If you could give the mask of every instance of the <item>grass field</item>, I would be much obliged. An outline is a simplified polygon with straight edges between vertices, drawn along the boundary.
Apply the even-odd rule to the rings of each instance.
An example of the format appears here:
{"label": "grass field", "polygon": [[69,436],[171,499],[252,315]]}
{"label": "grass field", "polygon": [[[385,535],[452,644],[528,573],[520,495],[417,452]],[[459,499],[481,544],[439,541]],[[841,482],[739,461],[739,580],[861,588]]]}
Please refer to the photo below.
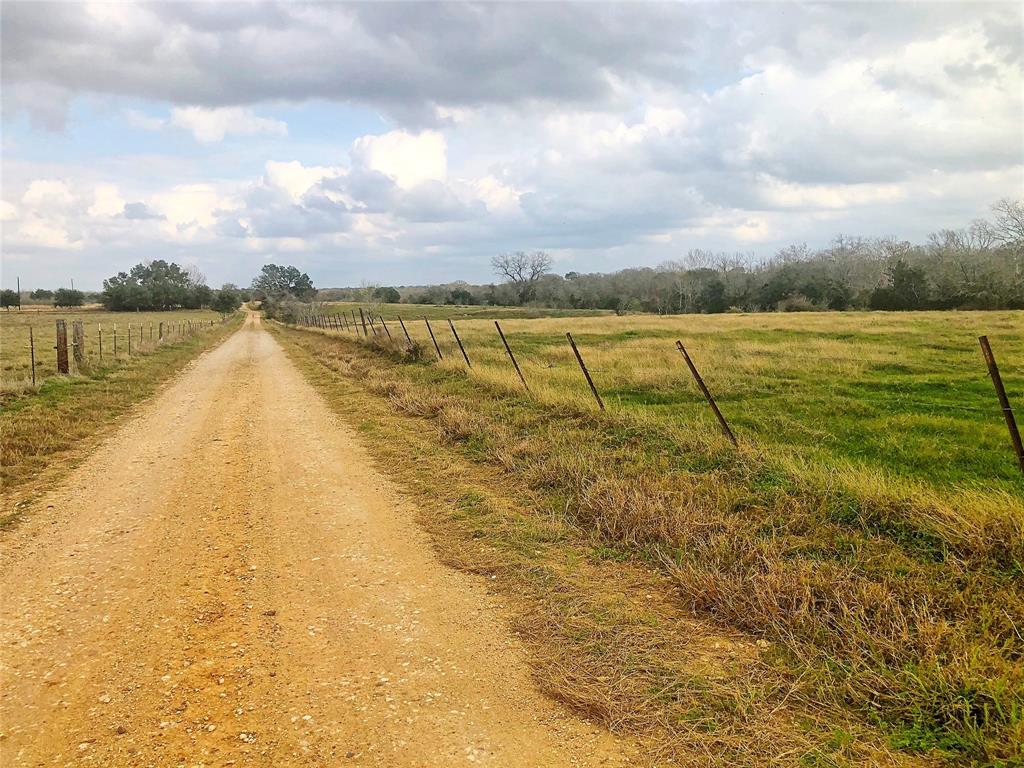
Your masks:
{"label": "grass field", "polygon": [[[464,320],[444,307],[432,307],[431,317],[447,368],[465,367],[445,318],[451,316],[470,356],[474,377],[513,391],[523,390],[491,321],[497,316],[535,397],[546,403],[584,408],[597,407],[563,334],[571,331],[607,407],[671,429],[718,432],[713,417],[674,345],[682,339],[735,432],[746,442],[773,449],[790,460],[872,477],[903,478],[938,487],[1020,491],[1021,479],[976,337],[987,333],[996,354],[1010,399],[1024,409],[1024,313],[813,313],[669,317],[636,316],[570,317],[521,321],[513,311],[477,309]],[[424,324],[400,304],[382,308],[385,321],[403,311],[411,336],[435,355]]]}
{"label": "grass field", "polygon": [[499,319],[515,318],[522,319],[614,316],[614,312],[605,310],[542,309],[525,307],[466,305],[433,305],[377,303],[372,305],[349,302],[327,302],[322,305],[322,312],[333,314],[342,312],[349,313],[354,311],[357,317],[360,306],[384,315],[385,319],[401,317],[407,321],[421,320],[424,316],[430,319]]}
{"label": "grass field", "polygon": [[94,367],[100,364],[100,332],[102,329],[103,365],[113,363],[115,328],[117,337],[117,359],[124,359],[128,353],[128,333],[131,328],[133,353],[151,347],[158,337],[160,322],[169,327],[172,323],[220,321],[220,315],[213,311],[191,310],[164,312],[107,312],[101,309],[70,310],[47,308],[27,308],[22,311],[0,311],[0,379],[4,392],[20,391],[31,378],[29,327],[35,336],[37,382],[56,375],[55,336],[55,320],[66,319],[69,345],[71,341],[71,322],[79,320],[84,323],[86,356]]}
{"label": "grass field", "polygon": [[[532,390],[528,397],[507,360],[491,320],[465,319],[456,323],[474,368],[467,370],[446,323],[433,323],[445,359],[438,363],[422,320],[407,325],[419,348],[415,356],[378,336],[371,344],[342,341],[346,334],[281,330],[282,337],[312,372],[347,397],[353,381],[382,398],[393,412],[420,426],[404,427],[409,444],[427,421],[440,444],[455,446],[464,460],[498,470],[502,486],[532,497],[533,531],[553,525],[610,568],[626,562],[653,568],[670,580],[672,600],[692,615],[743,637],[767,641],[754,690],[777,690],[778,675],[789,681],[784,701],[824,715],[846,745],[842,713],[879,732],[895,753],[926,756],[953,764],[1012,765],[1021,756],[1024,734],[1024,487],[977,343],[979,333],[989,335],[1013,403],[1024,400],[1024,313],[828,314],[509,319],[501,323]],[[757,706],[711,706],[706,699],[751,696],[751,680],[651,679],[652,670],[671,668],[667,647],[681,639],[659,633],[656,623],[630,645],[631,667],[647,684],[624,698],[592,681],[590,693],[555,681],[556,692],[582,708],[610,707],[609,719],[650,711],[650,723],[694,739],[691,719],[715,723],[715,738],[746,732]],[[592,644],[610,629],[593,618],[555,639],[595,676],[616,649]],[[673,344],[682,338],[741,439],[737,450],[721,437]],[[500,517],[488,503],[462,499],[452,509],[479,537],[507,547],[507,531],[490,529]],[[609,409],[600,414],[564,339],[571,330]],[[839,765],[852,747],[810,764]],[[539,553],[553,544],[548,534],[535,534],[545,541],[528,541]],[[528,590],[525,574],[508,577]],[[766,694],[762,706],[783,707]]]}

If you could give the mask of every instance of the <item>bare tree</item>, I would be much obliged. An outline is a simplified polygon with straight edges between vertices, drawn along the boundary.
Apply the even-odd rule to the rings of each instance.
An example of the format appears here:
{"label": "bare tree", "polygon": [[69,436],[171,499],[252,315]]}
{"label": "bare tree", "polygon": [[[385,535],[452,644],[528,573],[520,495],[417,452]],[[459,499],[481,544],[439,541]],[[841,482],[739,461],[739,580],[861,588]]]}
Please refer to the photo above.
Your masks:
{"label": "bare tree", "polygon": [[528,254],[522,251],[497,255],[490,261],[496,274],[505,278],[511,285],[515,291],[521,305],[527,304],[534,296],[538,282],[551,269],[552,259],[548,254],[542,251],[538,251]]}
{"label": "bare tree", "polygon": [[995,241],[1008,246],[1024,246],[1024,202],[1004,197],[992,206],[992,210],[995,215],[995,221],[991,223],[990,230],[991,236]]}

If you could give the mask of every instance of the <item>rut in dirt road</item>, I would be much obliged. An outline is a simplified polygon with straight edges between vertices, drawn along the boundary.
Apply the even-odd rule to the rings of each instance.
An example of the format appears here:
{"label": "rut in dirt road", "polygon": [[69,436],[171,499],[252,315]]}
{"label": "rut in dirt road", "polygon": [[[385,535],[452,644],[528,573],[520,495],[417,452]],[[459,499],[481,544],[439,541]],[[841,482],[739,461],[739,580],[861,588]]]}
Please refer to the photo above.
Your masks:
{"label": "rut in dirt road", "polygon": [[202,358],[127,423],[3,540],[0,696],[0,762],[4,765],[191,765],[568,766],[635,764],[633,748],[545,699],[531,682],[521,649],[506,630],[501,605],[479,580],[439,565],[407,502],[371,466],[353,433],[335,417],[254,317],[243,329]]}

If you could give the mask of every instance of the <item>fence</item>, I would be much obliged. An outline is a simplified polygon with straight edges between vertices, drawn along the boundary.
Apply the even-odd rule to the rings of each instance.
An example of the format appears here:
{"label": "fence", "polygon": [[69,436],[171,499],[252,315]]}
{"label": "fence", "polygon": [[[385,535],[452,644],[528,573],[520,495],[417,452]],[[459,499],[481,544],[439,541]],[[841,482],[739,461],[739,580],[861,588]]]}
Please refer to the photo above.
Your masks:
{"label": "fence", "polygon": [[[359,307],[360,322],[356,322],[355,310],[351,312],[351,324],[344,313],[332,315],[317,313],[308,313],[299,318],[298,325],[330,331],[347,332],[364,341],[378,335],[376,328],[377,322],[387,333],[387,339],[392,344],[396,344],[383,318]],[[1024,474],[1024,445],[999,370],[994,353],[986,336],[982,335],[978,339],[986,369],[994,387],[998,404],[1008,430],[1013,453],[1020,470]],[[681,340],[675,340],[675,347],[726,438],[735,446],[739,441],[689,353]],[[599,409],[604,412],[606,406],[571,332],[566,332],[565,337],[585,382]],[[518,378],[527,394],[532,394],[528,382],[499,323],[496,319],[494,325],[501,343]],[[469,355],[452,319],[445,318],[467,368],[472,369]],[[428,317],[423,316],[424,323],[438,360],[445,359]],[[404,345],[410,349],[414,344],[403,318],[395,316],[405,336]],[[966,406],[953,406],[972,410]]]}
{"label": "fence", "polygon": [[[27,349],[31,383],[34,390],[44,377],[39,376],[38,369],[49,352],[54,353],[55,375],[60,376],[79,375],[120,364],[140,355],[146,354],[165,344],[173,344],[209,330],[217,324],[217,320],[177,320],[166,322],[155,321],[128,323],[119,328],[117,323],[110,323],[105,330],[103,323],[96,323],[94,332],[90,333],[84,321],[72,320],[70,338],[67,319],[55,319],[54,345],[47,350],[41,335],[31,324],[28,328]],[[219,322],[226,322],[227,316]]]}

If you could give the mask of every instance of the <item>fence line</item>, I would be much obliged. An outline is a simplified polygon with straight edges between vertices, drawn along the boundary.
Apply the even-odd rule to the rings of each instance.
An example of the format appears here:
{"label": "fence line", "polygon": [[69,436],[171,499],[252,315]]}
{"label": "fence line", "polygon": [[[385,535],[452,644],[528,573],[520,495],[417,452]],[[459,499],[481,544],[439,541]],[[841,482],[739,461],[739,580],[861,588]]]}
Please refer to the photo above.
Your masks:
{"label": "fence line", "polygon": [[[1000,410],[1006,423],[1015,457],[1024,474],[1024,445],[990,345],[986,336],[980,336],[979,341],[988,372],[995,389]],[[737,438],[681,340],[676,340],[675,344],[700,391],[713,413],[723,433],[734,446],[738,446]],[[591,392],[601,411],[607,410],[571,332],[566,332],[566,338]],[[493,322],[503,346],[518,377],[527,393],[532,394],[521,368],[498,321]],[[928,403],[896,397],[897,402],[927,407],[932,406],[987,413],[990,409],[956,404]],[[469,370],[473,368],[469,356],[451,318],[446,318],[452,333]],[[441,349],[428,318],[422,316],[439,361],[444,359]],[[815,360],[831,359],[864,364],[865,360],[838,356],[817,356],[807,355],[802,357]],[[408,346],[412,348],[414,343],[402,318],[398,314],[397,319],[402,329]],[[367,315],[360,307],[359,312],[365,339],[369,335],[366,329]],[[300,325],[317,326],[316,317],[300,317]],[[377,315],[381,325],[387,332],[388,341],[394,341],[382,315]],[[752,351],[750,355],[772,356],[770,352]],[[368,319],[376,337],[372,313]],[[549,363],[546,368],[561,367]],[[354,321],[356,310],[351,310]]]}

